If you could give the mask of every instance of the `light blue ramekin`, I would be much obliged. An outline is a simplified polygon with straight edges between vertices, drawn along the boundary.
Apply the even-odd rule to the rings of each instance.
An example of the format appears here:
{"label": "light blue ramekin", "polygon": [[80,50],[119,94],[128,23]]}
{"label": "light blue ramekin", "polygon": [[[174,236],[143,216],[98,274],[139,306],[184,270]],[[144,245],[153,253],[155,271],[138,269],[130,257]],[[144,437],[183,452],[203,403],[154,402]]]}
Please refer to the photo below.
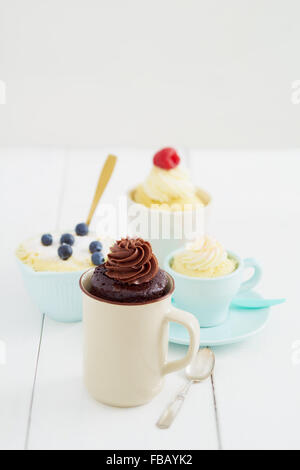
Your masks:
{"label": "light blue ramekin", "polygon": [[85,271],[67,272],[37,272],[17,258],[17,262],[20,268],[25,285],[33,301],[38,307],[41,313],[45,314],[52,319],[59,322],[78,322],[82,320],[82,296],[79,284],[79,280],[81,276]]}

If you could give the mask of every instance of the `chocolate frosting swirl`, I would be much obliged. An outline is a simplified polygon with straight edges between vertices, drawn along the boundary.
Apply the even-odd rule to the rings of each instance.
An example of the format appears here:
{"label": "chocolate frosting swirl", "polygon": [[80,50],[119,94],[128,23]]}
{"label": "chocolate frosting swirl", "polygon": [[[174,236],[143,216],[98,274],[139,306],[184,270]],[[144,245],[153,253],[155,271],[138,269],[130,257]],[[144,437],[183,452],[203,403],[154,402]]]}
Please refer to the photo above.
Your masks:
{"label": "chocolate frosting swirl", "polygon": [[140,238],[133,239],[127,238],[123,238],[115,243],[115,245],[111,247],[111,251],[108,255],[108,260],[105,264],[106,271],[106,275],[111,278],[127,284],[142,284],[150,281],[155,277],[159,269],[158,262],[152,251],[152,248],[150,243]]}

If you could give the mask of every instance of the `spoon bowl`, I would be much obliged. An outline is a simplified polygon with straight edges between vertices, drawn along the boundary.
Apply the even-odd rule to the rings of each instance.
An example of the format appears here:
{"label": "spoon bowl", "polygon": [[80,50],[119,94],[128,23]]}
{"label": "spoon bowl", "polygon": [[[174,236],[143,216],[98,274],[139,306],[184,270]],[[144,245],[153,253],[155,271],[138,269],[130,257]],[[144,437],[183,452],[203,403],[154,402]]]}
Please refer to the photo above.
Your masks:
{"label": "spoon bowl", "polygon": [[215,363],[215,356],[212,350],[208,348],[204,348],[199,350],[195,358],[192,363],[187,366],[186,371],[186,376],[190,381],[195,382],[201,382],[207,379],[212,373],[214,369]]}
{"label": "spoon bowl", "polygon": [[208,348],[204,348],[199,350],[195,358],[190,365],[188,365],[185,371],[188,382],[180,392],[175,397],[173,401],[169,404],[160,417],[156,424],[161,429],[166,429],[170,427],[182,406],[185,398],[192,384],[201,382],[210,377],[214,369],[215,363],[215,356],[212,350]]}

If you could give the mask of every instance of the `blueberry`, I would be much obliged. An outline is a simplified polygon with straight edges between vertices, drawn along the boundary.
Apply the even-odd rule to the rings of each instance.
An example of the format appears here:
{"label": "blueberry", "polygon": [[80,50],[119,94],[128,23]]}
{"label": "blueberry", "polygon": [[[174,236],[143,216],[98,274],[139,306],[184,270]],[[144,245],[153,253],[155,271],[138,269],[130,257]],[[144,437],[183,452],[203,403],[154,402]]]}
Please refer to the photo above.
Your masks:
{"label": "blueberry", "polygon": [[60,241],[61,244],[67,244],[71,246],[74,244],[75,240],[74,236],[72,234],[66,233],[61,236]]}
{"label": "blueberry", "polygon": [[53,238],[51,234],[43,234],[41,238],[41,242],[44,246],[48,246],[52,245],[53,241]]}
{"label": "blueberry", "polygon": [[66,260],[72,256],[73,250],[71,246],[66,244],[62,245],[58,248],[58,255],[62,260]]}
{"label": "blueberry", "polygon": [[78,236],[84,236],[88,234],[89,228],[88,230],[88,225],[85,223],[80,223],[76,225],[75,231]]}
{"label": "blueberry", "polygon": [[90,243],[89,247],[89,251],[92,253],[99,252],[101,251],[103,247],[101,242],[99,241],[94,241]]}
{"label": "blueberry", "polygon": [[92,254],[92,261],[94,265],[98,266],[104,263],[104,258],[102,252],[97,251]]}

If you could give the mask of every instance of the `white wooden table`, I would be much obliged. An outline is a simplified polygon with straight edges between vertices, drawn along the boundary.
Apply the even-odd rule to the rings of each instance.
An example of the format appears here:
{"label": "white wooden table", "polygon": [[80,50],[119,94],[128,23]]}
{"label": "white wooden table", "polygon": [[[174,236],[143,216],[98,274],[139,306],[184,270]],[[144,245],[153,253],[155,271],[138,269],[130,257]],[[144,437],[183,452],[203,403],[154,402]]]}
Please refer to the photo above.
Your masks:
{"label": "white wooden table", "polygon": [[[82,385],[81,354],[82,324],[58,324],[41,315],[32,303],[25,290],[14,259],[14,249],[21,240],[35,233],[68,228],[85,219],[101,166],[107,154],[114,151],[120,158],[110,185],[104,196],[104,201],[116,200],[121,192],[142,180],[150,168],[153,149],[109,149],[84,150],[60,149],[0,149],[1,258],[0,281],[1,288],[0,353],[6,344],[6,361],[1,353],[0,376],[0,449],[277,449],[300,448],[299,424],[300,416],[300,313],[299,290],[300,242],[300,191],[299,187],[300,151],[266,152],[209,152],[184,149],[187,163],[192,170],[195,181],[214,195],[214,209],[210,231],[228,247],[244,256],[256,256],[264,266],[264,278],[259,290],[266,296],[286,296],[289,302],[273,309],[270,322],[264,331],[244,343],[216,348],[216,368],[213,380],[193,387],[178,418],[170,430],[162,431],[155,427],[155,421],[166,404],[185,380],[182,372],[168,376],[162,393],[146,406],[133,409],[115,409],[93,402]],[[170,345],[170,358],[184,355],[185,347]]]}

